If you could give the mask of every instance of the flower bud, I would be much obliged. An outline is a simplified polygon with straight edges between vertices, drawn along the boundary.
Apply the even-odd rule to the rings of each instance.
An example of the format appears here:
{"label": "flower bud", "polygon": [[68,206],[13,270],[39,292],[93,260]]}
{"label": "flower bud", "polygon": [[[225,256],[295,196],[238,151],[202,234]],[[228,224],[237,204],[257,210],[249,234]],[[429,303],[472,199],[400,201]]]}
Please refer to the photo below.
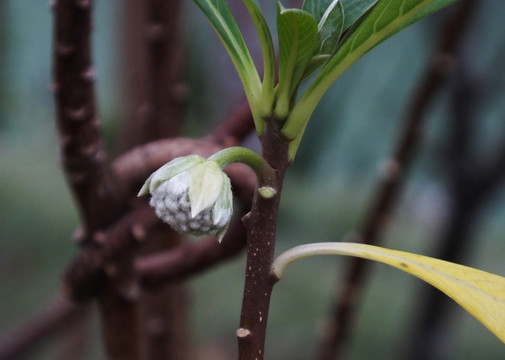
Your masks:
{"label": "flower bud", "polygon": [[150,205],[154,208],[157,216],[178,232],[196,235],[215,235],[220,243],[228,227],[233,211],[233,204],[230,180],[215,161],[208,160],[198,155],[190,155],[177,158],[166,164],[151,175],[147,180],[137,196],[151,193]]}

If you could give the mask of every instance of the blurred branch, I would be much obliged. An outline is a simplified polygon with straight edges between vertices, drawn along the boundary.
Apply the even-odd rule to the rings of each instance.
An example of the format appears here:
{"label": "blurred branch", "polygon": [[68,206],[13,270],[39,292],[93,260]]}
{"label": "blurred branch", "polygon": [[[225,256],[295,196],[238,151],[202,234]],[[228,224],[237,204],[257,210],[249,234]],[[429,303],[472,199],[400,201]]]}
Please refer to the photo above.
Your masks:
{"label": "blurred branch", "polygon": [[231,114],[220,123],[217,126],[213,131],[211,135],[217,143],[226,146],[232,146],[244,139],[249,134],[254,130],[254,124],[251,111],[248,102],[245,101],[237,107]]}
{"label": "blurred branch", "polygon": [[[475,137],[479,134],[478,128],[481,123],[477,115],[478,99],[477,85],[479,81],[472,76],[468,65],[469,61],[461,61],[458,66],[452,91],[447,142],[452,146],[446,154],[443,168],[447,179],[447,188],[450,195],[448,219],[437,244],[434,256],[448,261],[461,263],[470,251],[475,239],[474,231],[485,205],[500,188],[505,179],[505,146],[502,139],[489,154],[485,151],[480,151],[475,145],[479,144]],[[444,338],[448,330],[448,314],[451,309],[451,302],[440,293],[429,288],[423,288],[419,297],[422,302],[416,313],[417,318],[406,358],[418,360],[437,359],[450,356],[451,350]]]}
{"label": "blurred branch", "polygon": [[57,111],[57,120],[60,142],[62,163],[68,181],[77,201],[84,225],[90,233],[106,224],[118,214],[121,195],[120,188],[114,183],[111,171],[99,132],[99,125],[95,102],[94,79],[94,70],[91,63],[90,41],[92,1],[88,0],[59,0],[53,4],[55,13],[53,51],[53,88],[55,95]]}
{"label": "blurred branch", "polygon": [[156,288],[164,284],[182,280],[187,277],[196,274],[238,254],[245,248],[246,242],[246,234],[243,225],[238,218],[231,225],[220,245],[214,237],[198,242],[189,242],[184,244],[173,250],[158,254],[139,258],[136,262],[136,271],[143,286],[147,288]]}
{"label": "blurred branch", "polygon": [[0,337],[0,360],[6,360],[19,358],[27,354],[34,349],[34,347],[53,335],[60,333],[72,323],[87,315],[87,311],[88,307],[76,305],[61,297],[57,297],[44,307],[36,314],[26,319],[20,324],[4,332]]}
{"label": "blurred branch", "polygon": [[124,3],[124,58],[127,105],[129,109],[128,120],[122,140],[124,149],[128,149],[134,146],[167,137],[173,137],[179,134],[182,106],[185,90],[181,81],[182,65],[182,52],[180,44],[180,1],[151,0],[147,1],[133,0]]}
{"label": "blurred branch", "polygon": [[96,295],[103,285],[103,278],[107,273],[114,275],[117,270],[116,267],[107,268],[107,262],[119,257],[121,253],[128,252],[133,245],[137,245],[147,236],[146,231],[159,224],[159,220],[149,206],[146,205],[133,211],[126,215],[104,232],[95,233],[93,237],[94,242],[94,246],[88,246],[82,250],[68,267],[63,276],[63,289],[65,294],[74,301],[85,301]]}
{"label": "blurred branch", "polygon": [[89,351],[92,338],[93,329],[92,328],[92,318],[90,315],[90,311],[87,311],[86,316],[82,316],[69,323],[64,332],[58,340],[59,348],[54,360],[82,360],[86,359]]}
{"label": "blurred branch", "polygon": [[[90,35],[92,23],[92,0],[59,0],[54,3],[55,17],[53,50],[54,62],[54,87],[57,109],[57,118],[63,167],[70,186],[76,198],[83,222],[83,232],[85,242],[84,257],[87,262],[92,263],[101,257],[89,256],[90,249],[97,249],[97,240],[111,240],[100,236],[104,234],[100,229],[105,228],[124,210],[124,198],[121,188],[114,178],[107,158],[99,131],[98,115],[96,110],[94,84],[94,70],[91,63],[91,46]],[[126,302],[121,297],[121,282],[128,278],[128,262],[134,254],[123,252],[114,258],[114,264],[121,263],[125,265],[121,272],[122,278],[103,278],[100,296],[98,302],[101,309],[103,332],[108,358],[112,359],[133,360],[138,359],[139,351],[137,309],[136,302]],[[86,293],[89,289],[85,287],[74,291]],[[114,242],[108,246],[114,249],[118,245]],[[122,232],[113,226],[112,233]],[[91,244],[91,236],[94,236],[95,244]]]}
{"label": "blurred branch", "polygon": [[204,140],[185,138],[175,138],[173,139],[165,139],[152,142],[134,148],[116,159],[112,165],[114,175],[121,183],[127,194],[136,196],[140,188],[149,175],[167,162],[176,157],[192,154],[198,154],[202,156],[208,156],[222,149],[222,147],[208,140]]}
{"label": "blurred branch", "polygon": [[[122,3],[123,15],[123,60],[126,95],[127,120],[121,141],[122,150],[155,140],[177,136],[180,128],[184,89],[181,82],[182,74],[182,48],[180,44],[180,0],[169,1],[159,0],[135,0]],[[145,359],[165,359],[174,358],[185,360],[188,355],[187,318],[187,296],[184,283],[164,287],[155,293],[142,292],[139,298],[139,313],[141,332],[142,353],[141,357]],[[182,237],[167,226],[158,225],[146,234],[144,245],[138,250],[143,253],[155,253],[179,246]],[[138,187],[129,193],[133,198],[137,195]],[[128,266],[133,270],[133,263]],[[134,270],[131,274],[135,278]]]}
{"label": "blurred branch", "polygon": [[[454,66],[454,55],[461,41],[464,30],[468,23],[473,6],[474,1],[464,0],[446,25],[441,36],[441,41],[408,105],[404,121],[403,130],[398,136],[396,145],[391,158],[387,160],[380,182],[376,190],[369,210],[357,235],[357,240],[366,244],[377,244],[401,189],[402,184],[412,163],[413,157],[420,141],[425,114],[430,104],[446,81]],[[337,359],[342,357],[350,332],[353,327],[354,315],[364,282],[366,273],[370,264],[362,259],[353,258],[348,260],[343,288],[332,306],[331,314],[326,326],[320,347],[319,359],[324,360]]]}

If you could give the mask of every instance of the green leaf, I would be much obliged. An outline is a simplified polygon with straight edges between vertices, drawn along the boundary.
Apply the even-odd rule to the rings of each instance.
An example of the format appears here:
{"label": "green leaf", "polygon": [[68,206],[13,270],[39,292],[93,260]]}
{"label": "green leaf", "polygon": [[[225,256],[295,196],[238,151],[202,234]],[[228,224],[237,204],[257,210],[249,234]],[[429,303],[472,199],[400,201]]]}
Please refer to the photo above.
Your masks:
{"label": "green leaf", "polygon": [[336,0],[305,0],[301,9],[309,13],[315,18],[317,22],[320,22],[321,18],[322,18],[326,11],[332,4]]}
{"label": "green leaf", "polygon": [[319,48],[318,25],[314,17],[305,11],[298,9],[288,9],[278,11],[277,23],[279,42],[279,71],[278,96],[275,108],[275,114],[278,119],[283,119],[287,117],[290,107],[291,98],[301,79],[306,67]]}
{"label": "green leaf", "polygon": [[422,11],[407,21],[400,27],[399,27],[395,33],[400,31],[418,21],[430,15],[451,4],[457,1],[458,0],[435,0],[432,4],[428,6]]}
{"label": "green leaf", "polygon": [[304,79],[309,76],[315,71],[323,65],[331,56],[328,54],[323,54],[319,55],[316,55],[312,57],[308,64],[302,77],[302,79]]}
{"label": "green leaf", "polygon": [[279,256],[272,265],[272,272],[280,280],[286,267],[295,260],[314,255],[342,255],[359,257],[387,264],[417,277],[432,285],[443,292],[454,300],[477,319],[502,341],[505,343],[505,278],[497,275],[457,264],[411,253],[386,249],[375,246],[353,243],[317,243],[298,246],[287,251]]}
{"label": "green leaf", "polygon": [[232,60],[244,87],[245,93],[251,107],[257,131],[261,133],[264,126],[263,121],[258,113],[258,106],[260,98],[261,88],[261,82],[255,66],[241,33],[225,0],[193,0],[199,6],[211,23],[224,45]]}
{"label": "green leaf", "polygon": [[[294,139],[307,122],[318,103],[333,82],[358,59],[378,44],[394,34],[406,24],[414,20],[419,20],[421,15],[427,16],[428,6],[438,0],[380,0],[356,29],[345,41],[335,54],[324,66],[294,107],[289,116],[282,131],[287,138]],[[444,2],[445,5],[450,4],[449,0]]]}
{"label": "green leaf", "polygon": [[256,0],[243,0],[250,14],[258,34],[263,56],[263,65],[264,71],[261,97],[260,102],[260,115],[264,118],[271,116],[274,99],[275,67],[275,53],[272,38],[268,26]]}
{"label": "green leaf", "polygon": [[335,0],[327,9],[319,22],[319,33],[321,44],[319,54],[332,54],[336,49],[339,40],[343,30],[344,20],[344,10],[342,4],[339,0]]}
{"label": "green leaf", "polygon": [[336,49],[336,45],[339,39],[343,29],[344,19],[344,10],[341,0],[306,0],[303,4],[302,10],[306,11],[312,15],[313,15],[318,23],[318,30],[321,43],[321,47],[318,54],[331,54]]}
{"label": "green leaf", "polygon": [[376,4],[378,0],[340,0],[344,9],[345,19],[343,27],[344,27],[344,30],[350,27],[357,20],[362,16]]}

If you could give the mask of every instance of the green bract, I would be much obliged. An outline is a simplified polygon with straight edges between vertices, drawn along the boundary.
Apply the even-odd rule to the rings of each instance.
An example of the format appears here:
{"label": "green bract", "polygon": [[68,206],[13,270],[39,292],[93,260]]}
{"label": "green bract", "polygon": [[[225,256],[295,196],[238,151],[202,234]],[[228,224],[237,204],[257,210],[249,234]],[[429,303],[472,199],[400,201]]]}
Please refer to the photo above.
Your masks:
{"label": "green bract", "polygon": [[164,165],[149,177],[138,194],[140,196],[148,193],[152,195],[150,203],[159,217],[178,232],[196,235],[215,235],[220,243],[228,227],[233,211],[233,204],[230,180],[215,161],[208,160],[198,155],[190,155],[177,158]]}

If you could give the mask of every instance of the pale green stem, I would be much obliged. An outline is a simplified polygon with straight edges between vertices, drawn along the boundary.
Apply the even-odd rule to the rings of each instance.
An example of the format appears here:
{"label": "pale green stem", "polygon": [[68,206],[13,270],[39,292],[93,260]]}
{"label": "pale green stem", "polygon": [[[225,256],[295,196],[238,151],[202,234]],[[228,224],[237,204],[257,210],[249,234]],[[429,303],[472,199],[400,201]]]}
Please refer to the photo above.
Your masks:
{"label": "pale green stem", "polygon": [[265,160],[262,156],[251,150],[246,148],[236,146],[238,147],[229,147],[218,152],[209,157],[208,160],[214,161],[223,169],[227,166],[233,163],[242,163],[247,165],[256,173],[261,191],[259,192],[265,197],[272,197],[271,193],[275,194],[277,191],[277,186],[275,172]]}
{"label": "pale green stem", "polygon": [[366,256],[360,256],[356,251],[356,243],[332,242],[323,242],[319,243],[315,243],[296,246],[286,251],[277,257],[273,262],[271,270],[273,275],[280,280],[282,277],[284,272],[288,265],[297,260],[316,255],[342,255],[360,257],[366,258]]}

